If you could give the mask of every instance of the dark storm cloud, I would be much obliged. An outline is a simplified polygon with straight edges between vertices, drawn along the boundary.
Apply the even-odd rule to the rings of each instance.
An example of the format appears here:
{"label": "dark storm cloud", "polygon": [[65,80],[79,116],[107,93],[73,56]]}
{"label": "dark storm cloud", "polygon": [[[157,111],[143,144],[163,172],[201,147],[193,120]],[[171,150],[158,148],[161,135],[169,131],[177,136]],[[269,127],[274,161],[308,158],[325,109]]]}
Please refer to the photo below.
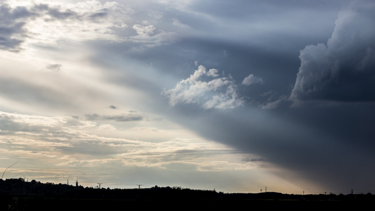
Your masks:
{"label": "dark storm cloud", "polygon": [[[334,58],[348,58],[337,60],[344,63],[364,61],[363,72],[370,71],[368,67],[373,64],[371,48],[368,54],[364,46],[373,46],[373,36],[368,36],[368,32],[372,33],[373,14],[366,12],[354,12],[370,5],[369,1],[356,1],[342,12],[335,27],[334,23],[343,1],[318,2],[306,1],[285,1],[286,6],[281,6],[281,1],[244,1],[240,4],[227,1],[204,2],[196,1],[189,9],[213,17],[213,22],[228,21],[232,27],[238,26],[236,31],[230,30],[223,25],[213,26],[198,36],[187,36],[175,43],[136,51],[129,50],[132,46],[128,43],[108,45],[93,43],[103,52],[91,60],[102,65],[111,61],[113,55],[122,56],[128,67],[133,62],[141,65],[126,69],[123,77],[110,78],[110,73],[108,80],[135,88],[146,92],[153,103],[151,109],[148,103],[141,108],[150,110],[192,130],[203,137],[228,145],[245,153],[251,153],[295,176],[285,179],[297,182],[306,179],[330,190],[346,193],[353,187],[363,190],[375,189],[373,181],[375,174],[373,166],[375,145],[372,140],[374,136],[375,118],[374,104],[361,103],[348,105],[307,103],[299,107],[290,107],[291,102],[286,99],[292,91],[294,84],[303,82],[295,77],[301,62],[298,58],[299,51],[308,45],[325,42],[333,33],[339,36],[331,39],[344,42],[340,45],[349,51],[340,51]],[[264,80],[265,84],[254,86],[240,86],[239,94],[251,102],[242,107],[231,110],[203,110],[200,106],[181,104],[168,107],[167,100],[160,97],[162,88],[171,89],[181,80],[189,77],[197,67],[195,61],[209,69],[214,68],[232,75],[238,85],[251,74]],[[275,25],[285,26],[291,20],[299,22],[293,26],[299,33],[281,29],[275,33],[266,33],[246,39],[237,39],[241,32],[254,29],[231,21],[242,18],[244,22],[262,20],[273,20]],[[323,67],[329,66],[322,60],[310,60],[312,56],[324,57],[317,53],[320,47],[309,47],[301,52],[305,57],[301,58],[303,62],[313,61]],[[174,18],[189,25],[194,31],[194,23],[189,21],[189,17],[177,14]],[[155,78],[165,78],[170,75],[175,81],[160,85]],[[233,8],[233,13],[242,7],[251,10],[252,14],[238,12],[233,17],[229,10]],[[254,106],[266,102],[269,110],[263,110]],[[141,68],[143,75],[129,77],[131,71],[136,75]],[[340,36],[345,35],[351,36],[355,39],[348,41]],[[355,79],[359,82],[363,80],[368,87],[368,80],[362,77]],[[282,14],[273,14],[268,5],[272,8]],[[354,15],[345,16],[346,11],[352,11]],[[229,35],[218,38],[214,34],[225,34]],[[265,10],[256,10],[250,7],[259,8],[263,5]],[[344,34],[336,31],[342,26]],[[118,71],[124,71],[124,66],[119,66]],[[321,86],[321,81],[317,80],[316,87]],[[348,78],[339,71],[338,76]],[[202,18],[201,22],[210,22],[206,19]],[[355,33],[365,35],[363,39]],[[298,92],[309,97],[308,93]],[[353,6],[365,3],[365,6]],[[351,55],[353,51],[360,55]],[[358,25],[353,26],[352,21]],[[364,59],[369,54],[368,60]]]}
{"label": "dark storm cloud", "polygon": [[114,115],[105,115],[91,114],[87,114],[85,115],[87,120],[111,120],[119,122],[139,121],[144,120],[144,118],[143,116],[136,113],[128,113],[130,114]]}
{"label": "dark storm cloud", "polygon": [[[317,103],[306,104],[300,107],[289,108],[290,104],[286,100],[277,110],[263,111],[258,109],[244,108],[233,111],[203,113],[193,109],[189,113],[186,107],[175,108],[183,110],[179,114],[188,113],[178,117],[184,119],[183,124],[209,139],[218,141],[249,153],[258,155],[275,165],[291,171],[298,178],[304,178],[335,191],[348,192],[352,187],[365,191],[375,189],[372,179],[375,175],[375,171],[372,166],[372,162],[375,158],[372,152],[375,148],[375,144],[372,140],[374,136],[375,117],[374,104],[343,104],[321,105]],[[336,23],[332,37],[328,43],[328,48],[324,45],[310,46],[304,49],[301,54],[302,65],[292,95],[292,99],[314,99],[336,101],[371,101],[374,97],[374,61],[373,57],[374,41],[374,30],[371,26],[374,21],[374,3],[370,1],[355,1],[342,11]],[[271,90],[268,81],[273,78],[273,82],[279,86],[287,82],[292,78],[290,73],[284,81],[282,74],[288,73],[280,70],[286,68],[286,64],[277,63],[278,57],[259,57],[268,60],[268,65],[274,64],[280,68],[263,65],[253,69],[255,75],[260,76],[266,80],[267,84],[263,85]],[[292,61],[292,54],[283,56]],[[243,58],[240,64],[245,65]],[[286,94],[286,87],[282,93]],[[296,64],[291,62],[290,67]],[[308,85],[306,89],[300,88]]]}
{"label": "dark storm cloud", "polygon": [[[298,52],[308,44],[326,41],[332,33],[332,28],[343,1],[322,2],[316,3],[307,2],[308,5],[293,0],[285,2],[288,6],[281,5],[279,1],[266,2],[262,1],[243,1],[241,5],[233,2],[223,1],[211,2],[191,1],[186,8],[182,10],[170,8],[166,9],[153,3],[150,9],[160,10],[162,15],[157,21],[152,20],[157,28],[176,30],[184,36],[179,41],[165,45],[139,50],[139,43],[129,42],[104,46],[98,43],[103,51],[117,52],[128,60],[131,59],[139,63],[148,64],[156,70],[182,79],[188,77],[195,68],[195,61],[209,69],[214,68],[231,74],[238,84],[251,74],[263,79],[267,86],[240,87],[239,93],[248,101],[247,103],[263,105],[269,103],[270,97],[262,97],[262,93],[273,92],[273,101],[289,95],[295,82],[295,71],[299,66]],[[143,89],[148,86],[155,91],[160,92],[150,84],[136,80],[124,79],[123,83],[132,84]],[[191,28],[179,32],[175,26],[171,27],[172,20],[176,20],[187,25]],[[110,59],[103,53],[94,59],[107,63]],[[237,12],[237,17],[226,13],[230,10],[243,10],[247,12]],[[292,25],[296,32],[282,27],[271,27],[274,25],[284,26]],[[271,24],[270,28],[257,28],[257,21],[261,21],[262,25],[267,26]],[[256,25],[242,25],[242,21]],[[233,18],[241,23],[232,24]],[[219,24],[223,21],[231,24],[225,25]],[[172,86],[162,88],[170,89]],[[250,18],[248,14],[255,17]],[[274,13],[277,9],[279,13]]]}
{"label": "dark storm cloud", "polygon": [[[372,179],[375,175],[375,171],[371,166],[375,157],[372,152],[375,148],[372,138],[375,134],[372,129],[375,124],[375,112],[371,109],[374,105],[353,106],[342,108],[333,107],[329,109],[315,106],[295,109],[280,109],[269,111],[263,111],[259,109],[243,108],[231,111],[212,111],[207,114],[196,110],[191,112],[185,109],[174,117],[176,121],[209,139],[228,145],[245,153],[251,153],[263,158],[269,163],[288,171],[295,177],[296,184],[303,179],[311,181],[322,187],[338,192],[349,191],[353,186],[364,191],[374,189]],[[294,180],[294,178],[288,177],[289,180]]]}
{"label": "dark storm cloud", "polygon": [[300,55],[301,65],[294,88],[291,95],[291,99],[305,100],[341,101],[348,102],[375,101],[375,28],[370,26],[375,22],[375,5],[374,1],[362,0],[354,2],[346,9],[341,11],[333,33],[327,44],[311,45],[302,50]]}
{"label": "dark storm cloud", "polygon": [[[332,37],[328,43],[328,47],[321,45],[307,47],[301,53],[302,66],[296,83],[294,78],[299,66],[298,55],[299,47],[304,48],[298,42],[309,44],[307,38],[284,37],[297,42],[286,48],[247,46],[241,47],[234,42],[209,40],[196,40],[186,47],[182,44],[189,41],[180,42],[178,48],[186,50],[187,58],[182,50],[173,56],[178,62],[179,56],[184,57],[210,68],[216,68],[220,71],[229,71],[238,82],[251,73],[268,82],[251,90],[244,90],[241,94],[250,96],[259,95],[265,98],[272,96],[280,101],[279,105],[274,106],[275,110],[264,110],[247,107],[231,111],[215,111],[205,112],[196,107],[179,105],[167,111],[172,119],[205,137],[231,146],[244,152],[256,154],[271,163],[294,174],[297,180],[303,178],[334,191],[346,193],[353,187],[364,191],[375,190],[372,180],[375,174],[372,164],[375,157],[372,153],[375,149],[375,144],[372,140],[374,136],[375,118],[374,104],[359,103],[347,105],[310,103],[299,107],[291,107],[285,96],[292,91],[292,99],[314,99],[334,101],[370,101],[375,95],[373,69],[374,30],[371,26],[374,21],[373,8],[374,3],[370,1],[355,1],[342,11],[336,23],[336,27],[331,29]],[[161,68],[165,71],[175,71],[174,75],[192,74],[193,61],[186,67],[177,65],[171,69]],[[312,89],[308,91],[299,89],[299,85],[311,85],[316,87],[316,92]],[[225,48],[227,57],[212,52],[219,52]],[[282,38],[275,35],[274,39],[264,38],[276,42]],[[325,78],[327,69],[335,73]],[[174,53],[173,46],[164,46],[168,48]],[[312,43],[316,43],[321,38],[316,38]],[[160,61],[163,54],[158,54]],[[274,96],[277,91],[280,97]],[[302,71],[305,77],[301,79]],[[162,64],[156,62],[155,66]],[[323,72],[320,76],[318,70]],[[294,81],[296,85],[293,90]]]}

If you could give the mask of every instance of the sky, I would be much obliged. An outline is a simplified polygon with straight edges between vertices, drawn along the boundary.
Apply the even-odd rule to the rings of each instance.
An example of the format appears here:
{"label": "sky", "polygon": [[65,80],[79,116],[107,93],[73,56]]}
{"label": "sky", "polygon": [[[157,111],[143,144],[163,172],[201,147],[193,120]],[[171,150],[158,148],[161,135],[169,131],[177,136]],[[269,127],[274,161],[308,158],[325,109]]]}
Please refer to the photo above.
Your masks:
{"label": "sky", "polygon": [[352,189],[358,193],[375,192],[375,153],[375,49],[375,2],[371,0],[287,0],[283,1],[239,0],[152,0],[82,1],[60,0],[0,0],[0,171],[4,173],[3,178],[22,178],[44,182],[62,183],[79,181],[82,186],[95,187],[101,182],[103,187],[124,188],[163,186],[213,190],[228,192],[257,192],[265,190],[286,193],[350,193]]}

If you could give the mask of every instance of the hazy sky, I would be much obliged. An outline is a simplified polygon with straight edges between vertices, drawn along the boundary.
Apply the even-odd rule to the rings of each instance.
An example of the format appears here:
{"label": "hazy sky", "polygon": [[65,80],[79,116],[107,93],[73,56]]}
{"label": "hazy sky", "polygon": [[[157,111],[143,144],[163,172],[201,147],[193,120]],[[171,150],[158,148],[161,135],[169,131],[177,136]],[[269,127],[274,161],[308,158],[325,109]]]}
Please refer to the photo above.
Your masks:
{"label": "hazy sky", "polygon": [[46,182],[62,183],[79,181],[83,186],[94,186],[100,182],[104,187],[135,188],[140,183],[144,187],[159,186],[178,186],[190,188],[211,189],[227,192],[258,192],[266,186],[269,191],[296,193],[351,192],[375,192],[375,153],[375,27],[375,2],[371,0],[284,0],[236,0],[120,0],[116,1],[26,0],[1,0],[0,5],[0,172],[19,159],[19,162],[7,171],[3,178],[21,177]]}

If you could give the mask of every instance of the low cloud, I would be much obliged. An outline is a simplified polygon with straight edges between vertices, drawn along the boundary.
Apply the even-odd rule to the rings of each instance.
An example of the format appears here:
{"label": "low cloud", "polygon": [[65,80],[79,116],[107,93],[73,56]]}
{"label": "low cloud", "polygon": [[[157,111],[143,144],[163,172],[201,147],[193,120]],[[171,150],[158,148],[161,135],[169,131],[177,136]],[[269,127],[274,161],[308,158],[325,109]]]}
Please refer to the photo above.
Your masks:
{"label": "low cloud", "polygon": [[[222,109],[234,108],[243,105],[243,101],[238,96],[237,91],[237,87],[234,81],[231,77],[224,77],[218,78],[218,70],[214,69],[207,71],[204,66],[200,65],[196,71],[188,78],[177,83],[176,87],[172,89],[168,90],[162,92],[163,95],[169,97],[169,104],[173,106],[180,103],[185,104],[198,104],[207,109],[217,108]],[[206,76],[207,81],[202,80]]]}
{"label": "low cloud", "polygon": [[290,98],[294,100],[316,100],[323,101],[356,102],[375,101],[375,27],[370,27],[375,19],[375,2],[370,0],[360,0],[358,1],[353,1],[347,8],[340,12],[335,28],[331,37],[326,44],[311,45],[307,46],[301,51],[300,56],[301,64],[294,87],[291,94]]}

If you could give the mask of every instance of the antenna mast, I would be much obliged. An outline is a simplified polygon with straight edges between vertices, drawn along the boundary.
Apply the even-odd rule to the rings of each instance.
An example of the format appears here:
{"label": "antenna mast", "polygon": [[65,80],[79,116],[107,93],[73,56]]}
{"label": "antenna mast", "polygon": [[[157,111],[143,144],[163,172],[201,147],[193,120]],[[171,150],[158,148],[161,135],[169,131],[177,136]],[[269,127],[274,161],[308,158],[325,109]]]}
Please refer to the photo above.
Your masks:
{"label": "antenna mast", "polygon": [[104,183],[96,183],[98,184],[98,188],[101,189],[101,185]]}

